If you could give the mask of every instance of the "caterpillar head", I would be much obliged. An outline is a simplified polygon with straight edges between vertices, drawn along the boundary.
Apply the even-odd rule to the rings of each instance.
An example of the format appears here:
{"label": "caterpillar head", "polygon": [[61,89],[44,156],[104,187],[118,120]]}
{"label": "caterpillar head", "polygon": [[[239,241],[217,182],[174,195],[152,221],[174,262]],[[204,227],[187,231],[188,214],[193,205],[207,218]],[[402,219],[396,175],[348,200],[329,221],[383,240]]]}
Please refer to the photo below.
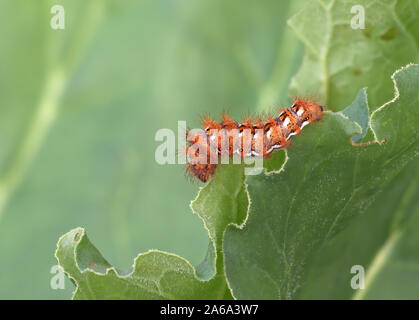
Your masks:
{"label": "caterpillar head", "polygon": [[217,167],[217,165],[215,164],[203,164],[195,163],[197,164],[188,163],[187,168],[187,170],[190,174],[203,182],[207,182],[214,174]]}

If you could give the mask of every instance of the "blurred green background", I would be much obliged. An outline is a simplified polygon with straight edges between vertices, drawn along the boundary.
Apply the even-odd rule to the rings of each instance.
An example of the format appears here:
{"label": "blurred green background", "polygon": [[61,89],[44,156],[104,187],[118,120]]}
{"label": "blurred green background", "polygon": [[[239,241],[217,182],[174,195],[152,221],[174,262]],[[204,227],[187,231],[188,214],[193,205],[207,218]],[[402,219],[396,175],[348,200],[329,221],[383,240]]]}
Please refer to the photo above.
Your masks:
{"label": "blurred green background", "polygon": [[[292,31],[286,25],[286,20],[302,5],[302,1],[278,1],[202,0],[198,1],[128,0],[58,0],[52,1],[0,0],[0,156],[0,299],[69,299],[74,287],[67,279],[65,290],[52,290],[50,286],[50,268],[57,263],[54,256],[57,239],[75,226],[85,227],[90,238],[110,263],[124,270],[129,269],[136,255],[149,249],[160,249],[181,255],[196,265],[204,258],[208,244],[208,235],[200,219],[191,212],[188,204],[196,195],[200,184],[186,179],[183,165],[158,165],[153,158],[158,144],[153,137],[159,128],[177,129],[177,120],[186,120],[190,127],[199,127],[199,118],[205,111],[215,116],[228,109],[234,117],[287,104],[286,89],[301,60],[302,48]],[[51,6],[62,4],[65,10],[65,30],[51,30]]]}

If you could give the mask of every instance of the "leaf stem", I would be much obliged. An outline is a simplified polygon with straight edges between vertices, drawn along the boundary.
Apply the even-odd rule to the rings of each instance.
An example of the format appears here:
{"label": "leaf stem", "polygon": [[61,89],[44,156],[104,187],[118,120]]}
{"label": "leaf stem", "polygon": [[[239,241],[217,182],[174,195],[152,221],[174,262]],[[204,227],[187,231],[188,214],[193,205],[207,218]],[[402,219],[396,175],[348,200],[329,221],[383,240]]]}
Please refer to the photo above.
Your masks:
{"label": "leaf stem", "polygon": [[58,66],[49,72],[47,76],[46,83],[37,108],[34,118],[27,131],[22,143],[15,156],[9,168],[0,181],[0,222],[2,217],[5,207],[10,197],[14,192],[20,183],[32,160],[38,152],[51,125],[54,121],[57,115],[57,110],[58,102],[61,96],[65,86],[65,75],[62,68]]}
{"label": "leaf stem", "polygon": [[[103,16],[105,9],[104,2],[91,2],[88,10],[78,28],[70,50],[62,59],[53,59],[58,57],[49,57],[47,63],[52,66],[48,68],[44,87],[37,106],[33,120],[31,121],[22,141],[13,157],[9,166],[4,175],[0,177],[0,223],[4,212],[5,208],[10,198],[19,186],[31,163],[39,151],[50,128],[54,122],[57,116],[61,97],[70,78],[70,74],[75,68],[79,62],[83,52],[99,21]],[[51,46],[46,54],[53,52]],[[51,38],[49,44],[55,44]]]}
{"label": "leaf stem", "polygon": [[398,231],[394,231],[377,253],[373,259],[371,264],[369,268],[366,273],[365,284],[365,288],[361,290],[356,291],[353,297],[354,300],[360,300],[365,298],[368,292],[378,275],[385,265],[391,254],[395,246],[400,238],[401,233]]}

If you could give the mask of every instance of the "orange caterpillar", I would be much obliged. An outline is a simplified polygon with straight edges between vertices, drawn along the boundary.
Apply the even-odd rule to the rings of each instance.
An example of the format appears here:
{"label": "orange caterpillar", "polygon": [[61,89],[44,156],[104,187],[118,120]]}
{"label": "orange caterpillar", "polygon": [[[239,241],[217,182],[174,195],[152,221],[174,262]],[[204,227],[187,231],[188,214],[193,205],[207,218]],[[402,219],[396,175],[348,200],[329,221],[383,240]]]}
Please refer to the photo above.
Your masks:
{"label": "orange caterpillar", "polygon": [[265,122],[257,121],[254,124],[249,118],[242,123],[238,123],[234,121],[228,116],[224,115],[220,124],[208,117],[204,118],[202,122],[204,129],[203,134],[191,136],[187,134],[187,140],[189,144],[186,150],[189,158],[193,157],[194,161],[188,161],[187,171],[197,178],[204,182],[214,175],[217,165],[219,156],[227,154],[230,156],[237,153],[241,158],[254,156],[269,157],[276,150],[288,147],[291,141],[290,138],[294,135],[298,135],[306,125],[314,121],[321,119],[323,114],[323,107],[310,100],[296,99],[291,107],[281,110],[279,116],[276,118],[269,117]]}

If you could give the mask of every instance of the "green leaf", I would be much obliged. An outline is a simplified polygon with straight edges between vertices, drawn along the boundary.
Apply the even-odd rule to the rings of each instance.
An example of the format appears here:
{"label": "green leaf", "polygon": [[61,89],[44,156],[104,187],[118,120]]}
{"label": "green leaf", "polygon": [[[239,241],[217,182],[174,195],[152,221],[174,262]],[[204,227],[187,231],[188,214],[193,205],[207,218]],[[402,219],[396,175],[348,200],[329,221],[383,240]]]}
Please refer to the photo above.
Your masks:
{"label": "green leaf", "polygon": [[[351,298],[362,299],[417,299],[418,275],[417,263],[419,259],[416,246],[417,240],[412,238],[412,229],[417,229],[418,222],[417,218],[419,210],[417,200],[419,196],[419,174],[417,161],[413,161],[405,167],[400,175],[390,183],[363,214],[359,216],[328,245],[322,248],[311,261],[306,275],[303,280],[305,284],[300,293],[300,297],[306,299],[347,299]],[[350,285],[351,279],[354,275],[349,272],[354,265],[364,266],[366,273],[365,290],[353,290]]]}
{"label": "green leaf", "polygon": [[[307,1],[305,8],[288,21],[289,25],[304,44],[306,48],[302,64],[299,71],[292,81],[290,89],[292,95],[310,95],[333,111],[341,110],[349,105],[360,88],[368,87],[369,104],[372,111],[387,101],[392,98],[392,84],[389,79],[394,70],[419,59],[419,28],[417,28],[417,13],[419,9],[419,3],[415,0],[398,1],[394,0],[377,1],[373,0],[360,1],[356,0],[343,1],[333,0]],[[354,19],[359,12],[351,13],[352,7],[361,5],[365,11],[365,29],[352,29],[350,20]]]}
{"label": "green leaf", "polygon": [[188,262],[179,256],[155,250],[141,254],[135,259],[132,272],[125,274],[112,267],[108,263],[91,243],[82,228],[76,228],[66,234],[59,240],[56,255],[59,263],[74,282],[77,288],[74,294],[74,299],[197,299],[208,298],[219,299],[225,297],[225,287],[219,284],[219,279],[206,282],[198,280],[195,275],[193,266]]}
{"label": "green leaf", "polygon": [[248,207],[247,192],[245,188],[243,170],[242,166],[221,166],[215,179],[205,186],[200,192],[196,200],[192,202],[191,207],[202,219],[209,233],[211,241],[207,256],[203,263],[195,269],[188,261],[176,255],[156,250],[152,250],[143,254],[138,255],[133,264],[133,269],[128,272],[118,271],[108,263],[91,243],[82,228],[75,229],[62,236],[57,245],[56,256],[59,264],[74,282],[77,288],[73,299],[231,299],[231,295],[224,277],[224,268],[223,255],[221,251],[223,232],[229,223],[239,224],[244,220]]}
{"label": "green leaf", "polygon": [[[360,127],[340,113],[327,113],[322,121],[311,126],[300,136],[296,137],[288,151],[288,157],[282,172],[273,175],[248,177],[247,181],[251,204],[248,221],[241,229],[229,225],[225,233],[224,247],[227,279],[235,297],[241,299],[283,299],[307,297],[316,298],[328,295],[333,289],[348,293],[350,286],[350,267],[343,269],[319,268],[316,258],[322,255],[323,268],[327,262],[338,261],[351,241],[351,235],[346,233],[346,242],[339,247],[340,251],[332,250],[339,241],[338,233],[355,222],[357,216],[370,214],[380,220],[380,211],[369,211],[370,206],[376,202],[380,193],[390,187],[399,173],[409,164],[417,167],[419,151],[419,125],[416,121],[419,117],[419,66],[411,65],[394,73],[395,97],[372,113],[370,125],[376,137],[376,143],[365,146],[354,146],[348,142],[353,133],[362,131]],[[400,274],[394,274],[390,281],[382,280],[388,273],[387,267],[393,270],[389,257],[403,257],[415,260],[415,255],[408,255],[412,250],[412,234],[408,231],[415,228],[419,214],[417,202],[412,203],[417,184],[408,189],[408,197],[401,202],[402,208],[393,213],[396,221],[403,220],[407,227],[396,223],[381,249],[374,246],[375,242],[357,243],[360,251],[366,245],[370,254],[361,261],[369,261],[366,279],[367,292],[386,285],[396,282]],[[314,292],[307,289],[319,274],[323,281]],[[417,293],[398,291],[389,297],[418,297]],[[378,228],[382,224],[371,224],[364,232],[379,233],[384,230]],[[350,108],[357,104],[367,104],[365,95],[359,94]],[[353,258],[345,257],[352,266],[360,263],[355,254]],[[413,286],[418,287],[418,276],[409,278]],[[401,242],[401,233],[406,238],[405,247]],[[354,293],[352,289],[352,295],[339,295],[344,298],[350,298]],[[333,273],[333,282],[327,277]],[[321,253],[333,251],[334,255]],[[398,204],[398,198],[391,197]],[[379,283],[376,275],[381,275]],[[414,207],[413,213],[407,210]],[[357,297],[366,297],[361,293]]]}

